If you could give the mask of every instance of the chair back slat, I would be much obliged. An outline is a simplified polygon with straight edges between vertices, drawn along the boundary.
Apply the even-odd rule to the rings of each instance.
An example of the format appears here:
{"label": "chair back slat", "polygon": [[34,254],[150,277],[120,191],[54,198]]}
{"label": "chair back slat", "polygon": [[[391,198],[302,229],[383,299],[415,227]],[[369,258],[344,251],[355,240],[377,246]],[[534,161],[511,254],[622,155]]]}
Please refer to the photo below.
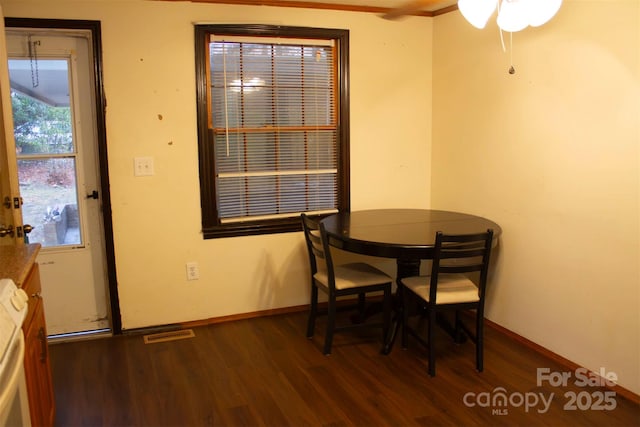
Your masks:
{"label": "chair back slat", "polygon": [[310,229],[309,235],[309,239],[311,244],[311,248],[315,256],[319,258],[324,259],[325,255],[324,247],[319,231],[311,231]]}
{"label": "chair back slat", "polygon": [[477,246],[473,248],[469,248],[457,249],[452,248],[450,249],[445,247],[441,248],[440,259],[459,258],[465,258],[480,257],[484,255],[484,242],[480,242],[483,246]]}
{"label": "chair back slat", "polygon": [[478,264],[458,265],[447,266],[441,264],[439,267],[439,273],[451,274],[456,273],[468,273],[472,272],[481,271],[483,264],[482,263]]}

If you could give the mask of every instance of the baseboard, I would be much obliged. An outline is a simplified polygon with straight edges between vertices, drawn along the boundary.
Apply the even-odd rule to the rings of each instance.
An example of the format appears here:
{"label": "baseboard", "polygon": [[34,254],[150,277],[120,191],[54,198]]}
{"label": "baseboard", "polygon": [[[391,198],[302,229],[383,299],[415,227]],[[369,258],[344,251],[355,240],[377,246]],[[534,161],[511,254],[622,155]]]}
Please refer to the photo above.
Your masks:
{"label": "baseboard", "polygon": [[[240,320],[256,318],[268,316],[304,312],[309,311],[309,305],[298,305],[300,306],[295,306],[264,310],[253,312],[237,314],[185,322],[180,324],[181,327],[195,327]],[[337,301],[337,305],[338,309],[346,307],[353,307],[357,299],[347,299],[349,298]],[[318,308],[320,313],[327,308],[327,302],[318,302]],[[367,299],[368,303],[375,301],[379,298],[374,296]]]}
{"label": "baseboard", "polygon": [[216,317],[205,319],[180,323],[181,327],[195,327],[228,322],[249,319],[269,316],[293,313],[307,311],[309,306],[307,305],[303,305],[299,306],[295,306],[264,310],[252,312]]}
{"label": "baseboard", "polygon": [[[184,322],[129,329],[122,329],[122,335],[135,335],[167,332],[185,328],[190,328],[228,322],[277,315],[303,312],[309,310],[309,304],[294,306],[243,313]],[[348,306],[354,304],[355,299],[344,299],[337,302],[338,307]],[[326,309],[327,303],[321,301],[318,305],[319,310]],[[370,301],[375,301],[376,296],[367,300]]]}
{"label": "baseboard", "polygon": [[[557,354],[534,342],[498,324],[487,319],[485,319],[485,324],[495,330],[515,340],[536,352],[551,359],[555,362],[565,367],[569,370],[574,371],[583,367],[576,363]],[[606,386],[606,388],[612,390],[617,394],[637,404],[640,404],[640,396],[630,390],[618,385]],[[606,384],[603,378],[602,384]],[[597,373],[592,373],[593,375],[597,375]]]}

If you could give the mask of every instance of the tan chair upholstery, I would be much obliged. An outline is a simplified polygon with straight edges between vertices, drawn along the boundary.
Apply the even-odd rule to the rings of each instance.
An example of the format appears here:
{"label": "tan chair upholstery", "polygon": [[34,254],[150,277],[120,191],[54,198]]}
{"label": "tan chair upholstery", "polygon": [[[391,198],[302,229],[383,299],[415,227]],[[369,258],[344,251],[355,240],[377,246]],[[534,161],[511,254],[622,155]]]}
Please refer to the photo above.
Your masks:
{"label": "tan chair upholstery", "polygon": [[[446,304],[470,302],[479,302],[479,296],[478,287],[467,276],[460,274],[453,274],[448,276],[444,275],[440,277],[436,293],[436,301],[440,304]],[[402,279],[403,285],[412,291],[426,302],[429,302],[430,294],[430,276],[416,276]]]}

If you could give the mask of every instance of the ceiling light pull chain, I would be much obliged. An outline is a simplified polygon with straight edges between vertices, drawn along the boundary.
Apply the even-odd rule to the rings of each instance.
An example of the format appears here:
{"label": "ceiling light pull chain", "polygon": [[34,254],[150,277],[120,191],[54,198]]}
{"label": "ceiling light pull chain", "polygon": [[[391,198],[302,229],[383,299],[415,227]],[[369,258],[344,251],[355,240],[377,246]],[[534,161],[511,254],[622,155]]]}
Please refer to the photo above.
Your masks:
{"label": "ceiling light pull chain", "polygon": [[[510,45],[509,49],[510,61],[510,66],[508,70],[509,75],[510,74],[515,74],[515,69],[513,65],[513,33],[509,33],[510,37]],[[503,32],[501,29],[499,30],[501,43],[503,51],[504,52],[506,53],[507,49],[504,40]]]}
{"label": "ceiling light pull chain", "polygon": [[[513,32],[509,32],[510,38],[510,66],[508,70],[509,74],[515,74],[515,69],[513,65]],[[506,54],[507,50],[504,39],[504,30],[500,27],[498,27],[502,49]],[[501,9],[501,4],[500,0],[497,4],[497,9],[499,13]]]}
{"label": "ceiling light pull chain", "polygon": [[32,87],[35,88],[39,86],[39,76],[38,63],[37,50],[36,46],[40,46],[41,42],[38,40],[32,42],[30,34],[28,37],[28,53],[30,60]]}
{"label": "ceiling light pull chain", "polygon": [[510,33],[510,66],[508,72],[513,75],[516,71],[513,65],[513,33]]}

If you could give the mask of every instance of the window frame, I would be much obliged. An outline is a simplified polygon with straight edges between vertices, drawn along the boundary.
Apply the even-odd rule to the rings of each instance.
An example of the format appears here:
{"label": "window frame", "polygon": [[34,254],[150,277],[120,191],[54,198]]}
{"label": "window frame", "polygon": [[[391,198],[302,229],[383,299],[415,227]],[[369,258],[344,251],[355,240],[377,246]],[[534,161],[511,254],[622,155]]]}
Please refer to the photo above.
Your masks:
{"label": "window frame", "polygon": [[215,153],[213,142],[213,130],[209,128],[208,87],[209,80],[208,43],[210,34],[234,36],[277,37],[304,39],[333,39],[336,43],[338,64],[336,76],[337,90],[336,98],[337,118],[337,208],[339,212],[349,211],[350,207],[350,173],[349,140],[350,135],[349,112],[349,30],[285,26],[251,25],[206,24],[208,25],[195,25],[195,42],[197,117],[201,210],[202,214],[202,231],[204,239],[249,235],[267,234],[298,231],[302,229],[299,217],[283,218],[263,220],[251,220],[222,224],[218,215],[215,181],[216,172]]}

